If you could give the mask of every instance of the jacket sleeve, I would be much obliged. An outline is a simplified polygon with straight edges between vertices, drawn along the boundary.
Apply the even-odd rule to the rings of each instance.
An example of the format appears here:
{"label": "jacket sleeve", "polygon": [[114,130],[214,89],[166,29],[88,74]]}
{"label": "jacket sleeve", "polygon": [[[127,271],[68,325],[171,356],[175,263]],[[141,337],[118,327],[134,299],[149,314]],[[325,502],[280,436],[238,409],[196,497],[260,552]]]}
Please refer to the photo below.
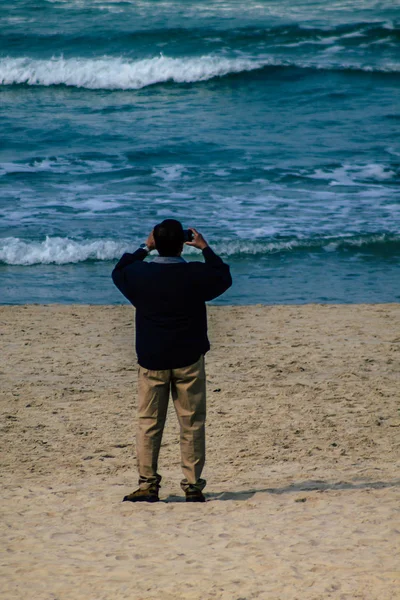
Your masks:
{"label": "jacket sleeve", "polygon": [[125,253],[121,258],[115,267],[112,273],[112,278],[115,285],[128,300],[131,300],[131,296],[128,284],[126,277],[126,268],[135,262],[139,261],[143,261],[147,255],[146,250],[140,248],[133,253]]}
{"label": "jacket sleeve", "polygon": [[205,301],[211,300],[219,296],[227,290],[232,284],[232,279],[229,266],[223,262],[221,258],[217,255],[214,252],[210,247],[206,247],[203,251],[203,255],[205,260],[205,268],[203,271],[203,275],[199,281],[201,293]]}

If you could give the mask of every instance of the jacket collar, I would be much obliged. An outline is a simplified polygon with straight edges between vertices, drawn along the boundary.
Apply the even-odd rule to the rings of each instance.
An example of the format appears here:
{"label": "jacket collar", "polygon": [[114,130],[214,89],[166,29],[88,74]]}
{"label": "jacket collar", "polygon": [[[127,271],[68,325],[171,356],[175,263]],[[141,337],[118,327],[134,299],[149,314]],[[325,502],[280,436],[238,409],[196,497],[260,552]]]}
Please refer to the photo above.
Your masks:
{"label": "jacket collar", "polygon": [[155,256],[152,262],[154,262],[160,264],[171,264],[182,263],[186,263],[186,261],[181,257],[175,256],[177,257],[173,257]]}

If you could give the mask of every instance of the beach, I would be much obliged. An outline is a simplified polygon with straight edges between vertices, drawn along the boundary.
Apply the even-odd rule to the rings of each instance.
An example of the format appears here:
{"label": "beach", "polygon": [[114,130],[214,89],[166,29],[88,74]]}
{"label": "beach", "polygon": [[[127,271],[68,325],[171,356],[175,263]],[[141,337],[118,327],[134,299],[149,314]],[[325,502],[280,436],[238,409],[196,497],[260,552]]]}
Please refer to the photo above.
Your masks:
{"label": "beach", "polygon": [[134,310],[128,306],[48,305],[1,306],[1,489],[0,598],[6,600],[32,599],[37,600],[164,600],[337,599],[394,600],[400,598],[399,440],[400,304],[340,305],[309,304],[300,306],[212,306],[208,308],[211,351],[207,356],[208,416],[207,421],[206,504],[186,504],[180,487],[179,431],[172,404],[162,445],[159,470],[162,475],[161,502],[153,504],[122,503],[122,497],[137,487],[135,456],[137,366],[134,345]]}
{"label": "beach", "polygon": [[[0,453],[0,600],[400,600],[400,299],[399,276],[400,235],[398,107],[400,103],[398,44],[400,33],[399,7],[390,0],[242,2],[232,0],[136,2],[129,0],[21,0],[2,3],[0,38],[0,221]],[[112,282],[111,272],[123,254],[135,252],[159,223],[172,218],[197,231],[230,268],[234,284],[208,306],[211,351],[207,354],[206,503],[186,503],[181,487],[179,425],[171,402],[158,465],[162,480],[158,504],[122,502],[136,488],[137,367],[133,308]],[[188,262],[205,260],[199,249],[185,245],[182,257]]]}

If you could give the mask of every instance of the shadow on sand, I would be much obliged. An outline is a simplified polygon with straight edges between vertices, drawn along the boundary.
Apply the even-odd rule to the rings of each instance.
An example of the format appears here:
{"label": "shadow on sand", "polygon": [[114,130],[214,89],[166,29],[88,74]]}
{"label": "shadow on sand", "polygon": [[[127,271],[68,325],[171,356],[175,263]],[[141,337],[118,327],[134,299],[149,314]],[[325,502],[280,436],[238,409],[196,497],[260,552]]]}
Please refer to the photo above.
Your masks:
{"label": "shadow on sand", "polygon": [[[209,493],[205,493],[206,501],[245,501],[250,499],[256,494],[274,494],[278,495],[290,493],[337,490],[352,490],[375,489],[381,489],[400,486],[400,479],[387,482],[380,481],[372,482],[368,481],[360,482],[329,482],[322,480],[309,480],[302,482],[279,488],[272,488],[254,489],[231,492],[230,491]],[[185,498],[181,496],[170,495],[162,501],[165,502],[185,502]]]}

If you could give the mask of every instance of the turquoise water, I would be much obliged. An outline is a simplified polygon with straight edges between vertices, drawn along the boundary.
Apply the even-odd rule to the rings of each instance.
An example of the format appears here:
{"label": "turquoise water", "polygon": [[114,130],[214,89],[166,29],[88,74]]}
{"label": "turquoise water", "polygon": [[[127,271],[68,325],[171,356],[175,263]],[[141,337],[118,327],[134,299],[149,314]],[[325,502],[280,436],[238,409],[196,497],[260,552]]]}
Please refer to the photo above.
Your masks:
{"label": "turquoise water", "polygon": [[[111,283],[110,271],[121,254],[143,242],[153,225],[167,217],[179,218],[185,226],[196,226],[231,266],[235,286],[217,302],[231,304],[329,302],[391,302],[400,300],[400,134],[400,5],[392,1],[289,2],[175,1],[16,0],[2,3],[0,26],[0,303],[60,302],[117,303],[125,301]],[[187,260],[197,259],[193,249]]]}

